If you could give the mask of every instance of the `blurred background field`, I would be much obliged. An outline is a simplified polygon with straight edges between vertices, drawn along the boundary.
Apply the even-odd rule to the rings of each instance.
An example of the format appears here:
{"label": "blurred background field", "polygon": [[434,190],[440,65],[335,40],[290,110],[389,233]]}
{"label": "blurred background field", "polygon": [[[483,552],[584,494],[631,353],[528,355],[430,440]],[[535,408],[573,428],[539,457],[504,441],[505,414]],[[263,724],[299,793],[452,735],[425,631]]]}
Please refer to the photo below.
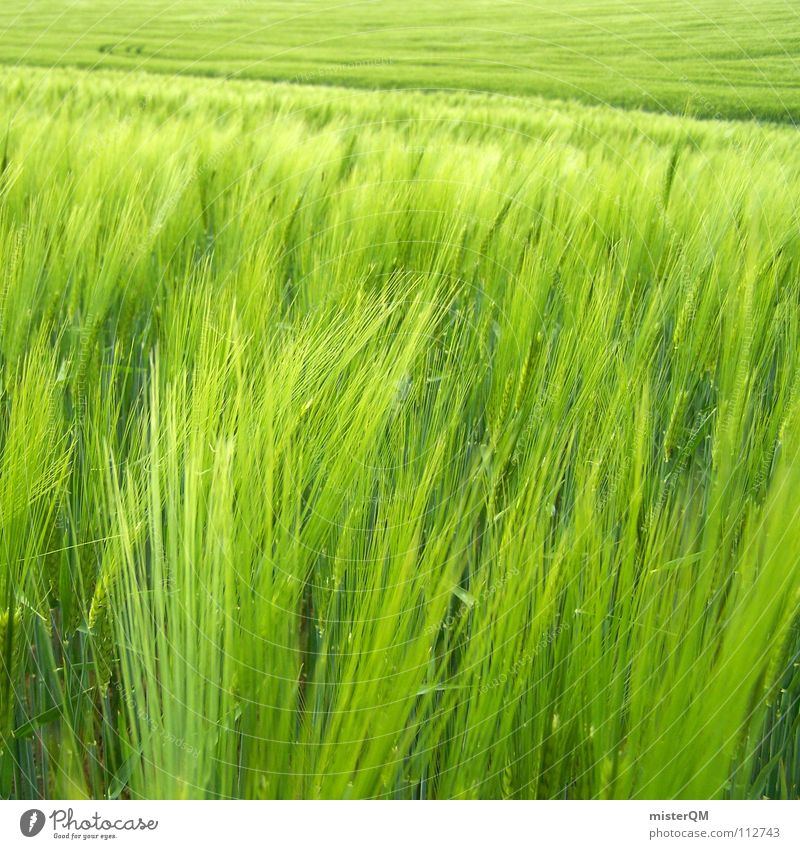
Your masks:
{"label": "blurred background field", "polygon": [[0,9],[0,62],[144,70],[382,88],[459,89],[540,95],[708,117],[760,118],[793,123],[800,113],[800,17],[786,0],[760,0],[756,3],[722,0],[565,0],[557,3],[465,0],[334,2],[330,0],[188,0],[121,3],[116,0],[57,2],[53,0],[7,0]]}

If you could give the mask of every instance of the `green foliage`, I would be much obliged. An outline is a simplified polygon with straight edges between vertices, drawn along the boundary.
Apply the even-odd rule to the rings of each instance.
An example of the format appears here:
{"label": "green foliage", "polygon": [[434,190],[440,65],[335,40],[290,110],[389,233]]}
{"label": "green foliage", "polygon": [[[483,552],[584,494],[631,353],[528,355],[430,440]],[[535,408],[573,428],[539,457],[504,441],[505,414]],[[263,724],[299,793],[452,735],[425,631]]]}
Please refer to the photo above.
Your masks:
{"label": "green foliage", "polygon": [[93,0],[66,6],[56,0],[5,0],[0,11],[0,62],[157,72],[374,88],[483,91],[525,96],[538,95],[713,118],[734,117],[796,122],[800,116],[800,18],[785,0],[754,0],[748,4],[716,0],[563,0],[537,3],[524,0],[373,0],[336,4],[321,0],[154,0],[122,4],[114,0]]}
{"label": "green foliage", "polygon": [[800,780],[797,740],[800,434],[800,240],[795,199],[800,191],[800,160],[793,131],[464,93],[438,95],[173,79],[97,72],[5,70],[0,103],[10,122],[0,192],[0,605],[0,793],[15,797],[710,797],[798,796]]}

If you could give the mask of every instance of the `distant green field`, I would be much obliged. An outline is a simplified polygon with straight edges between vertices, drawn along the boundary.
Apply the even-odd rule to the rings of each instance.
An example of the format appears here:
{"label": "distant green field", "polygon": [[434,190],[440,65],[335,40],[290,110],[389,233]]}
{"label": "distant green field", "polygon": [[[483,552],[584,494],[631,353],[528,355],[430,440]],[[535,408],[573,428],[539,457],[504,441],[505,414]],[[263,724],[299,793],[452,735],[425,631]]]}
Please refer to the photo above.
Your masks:
{"label": "distant green field", "polygon": [[760,0],[750,3],[721,0],[566,0],[556,3],[495,0],[346,2],[307,0],[289,3],[270,0],[143,0],[135,3],[101,0],[74,2],[7,0],[0,9],[0,62],[158,70],[172,73],[209,74],[372,87],[453,88],[551,96],[705,116],[757,117],[790,122],[800,118],[800,13],[784,0]]}
{"label": "distant green field", "polygon": [[0,108],[9,119],[0,184],[1,537],[6,568],[1,574],[0,793],[17,797],[95,797],[698,798],[796,795],[800,786],[798,637],[800,385],[798,304],[800,159],[794,130],[463,93],[436,95],[66,71],[1,71]]}
{"label": "distant green field", "polygon": [[800,163],[796,18],[785,3],[601,4],[424,3],[223,3],[15,3],[0,9],[0,460],[0,795],[4,798],[623,798],[798,798],[800,790]]}

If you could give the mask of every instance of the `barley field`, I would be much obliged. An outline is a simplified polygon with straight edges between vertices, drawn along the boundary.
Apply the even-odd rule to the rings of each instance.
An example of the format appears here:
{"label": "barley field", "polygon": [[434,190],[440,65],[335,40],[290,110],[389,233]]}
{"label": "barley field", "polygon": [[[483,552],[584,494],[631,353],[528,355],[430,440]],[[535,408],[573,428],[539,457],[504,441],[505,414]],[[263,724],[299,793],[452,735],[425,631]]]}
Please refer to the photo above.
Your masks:
{"label": "barley field", "polygon": [[9,3],[0,12],[0,771],[2,798],[543,798],[796,798],[800,792],[800,147],[797,134],[800,19],[785,3],[725,4],[567,2],[560,12],[514,3],[386,4],[144,2]]}

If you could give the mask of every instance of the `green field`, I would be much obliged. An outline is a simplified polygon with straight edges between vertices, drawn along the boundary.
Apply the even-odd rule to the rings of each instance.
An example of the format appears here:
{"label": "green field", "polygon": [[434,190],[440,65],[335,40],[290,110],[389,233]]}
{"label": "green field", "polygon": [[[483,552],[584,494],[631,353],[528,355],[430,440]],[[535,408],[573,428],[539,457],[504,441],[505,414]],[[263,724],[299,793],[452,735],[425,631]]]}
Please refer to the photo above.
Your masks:
{"label": "green field", "polygon": [[800,792],[800,217],[798,19],[786,4],[566,3],[557,11],[520,3],[296,3],[148,3],[9,3],[0,12],[0,607],[0,795],[4,798],[796,798]]}

